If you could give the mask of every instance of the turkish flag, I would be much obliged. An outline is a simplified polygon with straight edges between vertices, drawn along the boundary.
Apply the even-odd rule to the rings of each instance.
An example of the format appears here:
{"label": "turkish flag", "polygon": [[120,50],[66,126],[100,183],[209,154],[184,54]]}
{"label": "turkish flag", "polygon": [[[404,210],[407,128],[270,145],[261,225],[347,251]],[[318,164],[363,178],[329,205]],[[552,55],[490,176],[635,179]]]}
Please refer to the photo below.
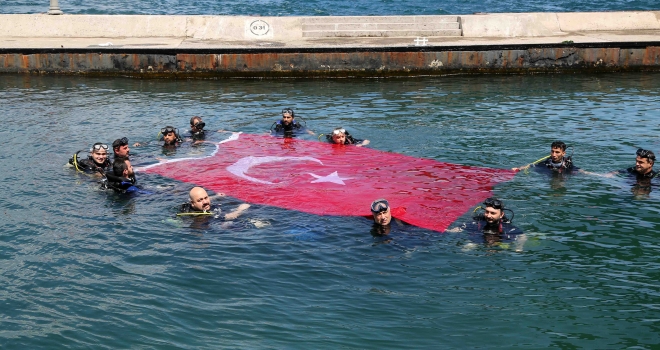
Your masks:
{"label": "turkish flag", "polygon": [[157,174],[200,186],[238,198],[250,203],[268,205],[320,215],[371,216],[370,205],[374,199],[384,198],[389,201],[394,217],[413,225],[442,232],[455,220],[491,195],[492,186],[499,182],[511,180],[516,173],[510,170],[475,167],[441,162],[348,145],[339,145],[295,139],[285,139],[264,135],[235,133],[229,139],[219,143],[216,152],[207,157],[177,159],[141,168],[144,172]]}

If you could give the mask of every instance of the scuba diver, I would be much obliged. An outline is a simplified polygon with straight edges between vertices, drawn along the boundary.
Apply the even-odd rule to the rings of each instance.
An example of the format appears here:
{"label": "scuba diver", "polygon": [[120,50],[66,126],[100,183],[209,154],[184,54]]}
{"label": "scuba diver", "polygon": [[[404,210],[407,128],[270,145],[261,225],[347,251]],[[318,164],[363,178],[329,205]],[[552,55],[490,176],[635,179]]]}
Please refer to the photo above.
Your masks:
{"label": "scuba diver", "polygon": [[[472,239],[483,243],[487,246],[497,246],[508,247],[508,244],[514,243],[516,251],[522,251],[523,246],[527,239],[526,235],[518,228],[512,225],[512,222],[514,214],[512,210],[506,209],[503,202],[497,198],[489,197],[473,211],[484,210],[472,217],[474,221],[470,224],[464,224],[458,231],[467,230],[471,235]],[[509,211],[512,216],[510,219],[505,215],[505,211]]]}
{"label": "scuba diver", "polygon": [[[200,215],[209,215],[220,214],[221,210],[220,205],[214,205],[210,202],[212,197],[209,197],[206,191],[201,187],[194,187],[189,193],[189,202],[182,204],[179,210],[178,216],[187,215],[197,216]],[[248,204],[244,203],[240,205],[233,211],[223,216],[224,220],[230,221],[237,218],[246,210],[251,206]],[[215,196],[217,197],[224,196],[222,193]]]}
{"label": "scuba diver", "polygon": [[568,146],[563,141],[556,141],[551,144],[549,155],[534,162],[518,168],[513,168],[514,171],[523,170],[527,170],[530,166],[535,165],[533,166],[539,165],[538,169],[543,169],[551,171],[553,173],[570,173],[579,171],[579,168],[575,167],[572,160],[572,156],[566,156],[566,150]]}
{"label": "scuba diver", "polygon": [[394,210],[394,214],[399,215],[406,210],[400,207],[395,208],[391,208],[388,201],[385,199],[378,199],[373,201],[370,208],[371,210],[373,222],[371,233],[373,237],[381,236],[385,236],[390,234],[392,227],[392,223],[395,223],[395,227],[402,227],[406,225],[403,221],[392,217],[392,210]]}
{"label": "scuba diver", "polygon": [[81,150],[75,153],[69,160],[69,164],[75,167],[77,171],[92,173],[100,173],[101,175],[105,175],[106,171],[110,170],[111,164],[107,154],[108,146],[109,145],[98,142],[93,144],[86,159],[80,159],[78,154],[83,151]]}
{"label": "scuba diver", "polygon": [[[125,136],[123,138],[115,140],[112,145],[114,154],[114,160],[120,159],[121,158],[126,159],[130,159],[130,149],[128,145],[128,140]],[[135,144],[138,145],[139,147],[139,144]]]}
{"label": "scuba diver", "polygon": [[624,171],[633,176],[638,180],[643,179],[650,179],[654,178],[658,176],[658,172],[653,170],[654,162],[656,158],[652,151],[639,148],[636,152],[636,163],[634,167],[628,168]]}
{"label": "scuba diver", "polygon": [[271,126],[270,130],[272,134],[282,134],[286,137],[292,137],[301,132],[305,131],[309,134],[313,135],[314,133],[306,129],[306,124],[303,119],[304,124],[300,124],[299,122],[295,120],[295,115],[294,111],[290,108],[286,108],[282,110],[282,119],[273,123]]}
{"label": "scuba diver", "polygon": [[636,152],[636,163],[634,167],[627,168],[625,171],[619,171],[619,173],[627,173],[630,177],[634,177],[635,183],[631,188],[631,192],[636,196],[644,196],[649,195],[652,190],[652,179],[658,176],[658,172],[653,170],[654,162],[656,158],[652,151],[640,148]]}
{"label": "scuba diver", "polygon": [[139,191],[139,190],[136,186],[137,181],[133,169],[129,160],[124,158],[116,158],[113,163],[113,169],[112,173],[109,172],[105,174],[106,176],[101,185],[102,189],[112,189],[116,192],[123,193],[131,193]]}
{"label": "scuba diver", "polygon": [[160,130],[159,137],[160,140],[164,141],[162,147],[168,147],[177,146],[183,141],[180,137],[177,129],[171,126],[166,126]]}
{"label": "scuba diver", "polygon": [[[505,209],[504,204],[501,200],[491,197],[483,201],[483,207],[479,206],[476,210],[481,209],[484,211],[472,217],[477,223],[480,231],[490,234],[507,234],[513,232],[516,234],[522,233],[522,231],[511,225],[513,217],[513,212],[509,209]],[[505,210],[509,210],[512,214],[512,218],[510,220],[505,214]]]}
{"label": "scuba diver", "polygon": [[358,147],[364,146],[369,144],[371,141],[367,140],[356,139],[342,127],[338,127],[333,130],[331,134],[328,135],[320,134],[318,138],[320,139],[322,136],[326,136],[326,141],[333,144],[351,145],[355,145]]}
{"label": "scuba diver", "polygon": [[371,205],[371,211],[374,223],[371,230],[371,234],[375,237],[380,236],[386,236],[390,234],[391,228],[391,223],[392,217],[390,208],[389,203],[386,199],[378,199],[373,201]]}
{"label": "scuba diver", "polygon": [[612,178],[618,175],[625,174],[631,179],[635,181],[630,191],[636,196],[641,195],[648,195],[652,190],[652,180],[657,177],[659,173],[653,169],[654,164],[656,157],[652,151],[640,148],[636,151],[635,166],[625,169],[602,174],[592,172],[582,171],[581,172],[586,174],[609,178]]}
{"label": "scuba diver", "polygon": [[[161,128],[157,136],[157,141],[163,141],[162,147],[167,148],[172,148],[178,146],[183,141],[177,129],[173,127],[168,125],[167,127]],[[147,142],[136,143],[132,146],[138,147],[141,146],[145,146],[151,143],[148,140]],[[127,144],[128,140],[125,138],[121,139],[114,142],[120,142],[123,144]],[[128,147],[127,145],[125,146],[119,146],[122,147]],[[120,153],[122,148],[119,148]]]}
{"label": "scuba diver", "polygon": [[380,226],[386,226],[390,225],[392,218],[389,202],[385,199],[378,199],[373,201],[371,205],[371,211],[373,218],[374,224]]}
{"label": "scuba diver", "polygon": [[371,215],[369,218],[373,219],[373,223],[371,227],[370,233],[374,240],[373,245],[390,244],[406,251],[413,251],[422,246],[428,246],[429,242],[425,240],[424,235],[415,234],[411,230],[412,226],[393,216],[404,215],[406,211],[404,207],[391,207],[389,203],[386,199],[377,199],[371,203]]}
{"label": "scuba diver", "polygon": [[187,138],[189,132],[190,138],[192,138],[194,141],[199,140],[203,140],[205,136],[205,132],[204,128],[205,126],[205,122],[203,122],[202,118],[198,116],[193,116],[190,120],[190,130],[187,131],[186,136]]}

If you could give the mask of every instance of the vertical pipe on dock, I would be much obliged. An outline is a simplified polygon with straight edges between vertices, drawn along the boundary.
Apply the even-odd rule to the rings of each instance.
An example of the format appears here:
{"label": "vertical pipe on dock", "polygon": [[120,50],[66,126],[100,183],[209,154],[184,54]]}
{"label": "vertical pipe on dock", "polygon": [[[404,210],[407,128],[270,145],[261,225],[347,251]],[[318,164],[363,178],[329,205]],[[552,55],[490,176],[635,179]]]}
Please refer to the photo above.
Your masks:
{"label": "vertical pipe on dock", "polygon": [[58,0],[50,0],[50,7],[48,12],[47,13],[47,14],[52,15],[59,15],[63,14],[63,13],[60,8],[58,2]]}

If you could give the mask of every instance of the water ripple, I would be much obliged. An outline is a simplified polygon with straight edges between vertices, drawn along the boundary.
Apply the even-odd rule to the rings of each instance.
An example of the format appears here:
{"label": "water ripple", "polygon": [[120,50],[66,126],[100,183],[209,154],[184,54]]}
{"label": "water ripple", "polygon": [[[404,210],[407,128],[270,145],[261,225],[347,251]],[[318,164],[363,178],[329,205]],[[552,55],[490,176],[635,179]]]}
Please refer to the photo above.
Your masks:
{"label": "water ripple", "polygon": [[[636,147],[658,148],[659,75],[639,74],[500,76],[369,80],[183,81],[7,76],[0,81],[0,113],[5,116],[0,153],[5,171],[0,172],[0,204],[3,226],[0,238],[0,306],[2,345],[7,348],[197,348],[382,348],[477,347],[652,348],[658,343],[659,251],[657,190],[642,195],[631,193],[632,183],[622,177],[606,178],[581,174],[558,180],[532,170],[494,189],[515,212],[515,223],[529,236],[523,253],[475,244],[465,232],[438,234],[410,226],[386,238],[370,236],[371,223],[364,218],[322,217],[257,205],[230,230],[214,224],[202,226],[173,217],[177,206],[186,200],[189,185],[138,173],[140,181],[155,194],[126,198],[99,190],[95,178],[76,174],[64,165],[72,153],[98,141],[109,143],[122,136],[149,144],[131,149],[137,163],[150,163],[161,154],[154,131],[166,124],[184,127],[191,115],[203,115],[210,128],[264,133],[283,107],[292,106],[317,133],[343,125],[357,137],[371,139],[373,148],[450,162],[507,169],[545,156],[549,143],[559,138],[573,145],[577,166],[599,174],[631,166]],[[176,156],[211,152],[203,148],[181,148]],[[236,207],[238,200],[227,198],[219,202],[226,208]],[[270,223],[257,229],[250,219]]]}
{"label": "water ripple", "polygon": [[[485,1],[458,1],[438,3],[431,3],[419,0],[415,0],[402,3],[389,0],[371,1],[367,3],[360,2],[332,1],[269,0],[248,2],[238,1],[212,1],[208,0],[186,1],[173,0],[163,1],[141,0],[130,2],[124,0],[102,3],[92,3],[80,0],[69,0],[58,3],[66,14],[133,14],[222,15],[298,16],[335,16],[358,15],[362,16],[381,15],[425,15],[470,14],[478,12],[577,12],[604,11],[657,10],[657,3],[649,0],[623,0],[586,2],[577,2],[565,0],[550,3],[542,1],[524,1],[520,0],[503,2],[491,0]],[[19,0],[5,0],[0,8],[0,13],[45,13],[48,9],[48,3],[27,2]]]}

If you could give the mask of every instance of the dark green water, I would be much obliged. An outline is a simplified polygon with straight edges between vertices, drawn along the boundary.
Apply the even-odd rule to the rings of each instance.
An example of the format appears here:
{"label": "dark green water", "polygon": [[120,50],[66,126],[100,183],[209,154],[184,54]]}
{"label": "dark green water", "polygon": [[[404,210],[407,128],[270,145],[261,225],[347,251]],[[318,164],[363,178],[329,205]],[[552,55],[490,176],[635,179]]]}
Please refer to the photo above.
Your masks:
{"label": "dark green water", "polygon": [[[209,127],[256,133],[266,131],[283,107],[293,106],[313,130],[324,133],[341,124],[357,137],[370,139],[375,149],[464,164],[502,168],[516,167],[544,156],[556,138],[575,146],[574,162],[585,170],[602,173],[631,166],[638,146],[660,152],[660,74],[631,74],[452,77],[405,79],[319,80],[146,80],[57,77],[0,76],[0,160],[0,204],[2,228],[0,239],[0,342],[2,349],[68,348],[118,349],[231,348],[367,349],[398,348],[530,348],[651,349],[660,347],[660,247],[659,188],[646,195],[633,195],[628,179],[578,175],[561,182],[532,171],[494,189],[516,213],[515,222],[529,236],[523,252],[472,244],[466,232],[441,234],[412,227],[397,230],[387,241],[370,236],[370,223],[363,218],[321,217],[276,208],[253,206],[234,229],[226,230],[217,225],[199,228],[172,220],[175,207],[186,200],[189,185],[154,176],[137,174],[142,184],[155,193],[128,199],[99,191],[93,181],[63,166],[73,152],[127,135],[132,142],[153,140],[160,127],[169,124],[184,128],[191,115],[203,115]],[[154,141],[145,147],[133,148],[136,161],[149,162],[164,155]],[[210,152],[212,148],[191,149],[184,147],[174,156]],[[270,222],[270,226],[255,228],[250,219]],[[221,203],[229,209],[239,202],[228,198]]]}

